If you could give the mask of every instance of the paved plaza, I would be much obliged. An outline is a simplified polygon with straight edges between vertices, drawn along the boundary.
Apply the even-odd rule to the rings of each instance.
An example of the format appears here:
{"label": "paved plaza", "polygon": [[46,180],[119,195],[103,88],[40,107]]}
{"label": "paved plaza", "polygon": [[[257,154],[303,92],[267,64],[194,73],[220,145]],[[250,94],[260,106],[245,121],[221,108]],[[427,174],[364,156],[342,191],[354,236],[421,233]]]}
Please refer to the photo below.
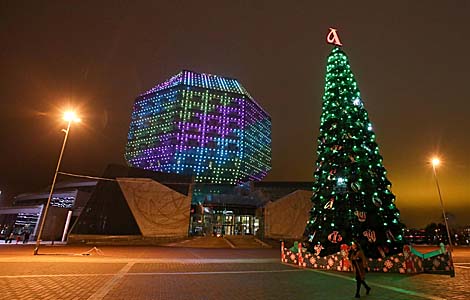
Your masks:
{"label": "paved plaza", "polygon": [[[40,250],[41,255],[33,256],[33,245],[0,245],[0,287],[1,285],[0,299],[181,299],[354,299],[355,285],[353,275],[349,273],[328,272],[295,268],[279,263],[279,250],[262,247],[255,248],[248,240],[246,249],[233,248],[234,242],[227,243],[220,239],[182,241],[163,247],[146,247],[104,246],[94,250],[92,246],[42,246]],[[372,289],[371,295],[366,296],[363,290],[363,299],[470,299],[470,249],[460,248],[455,250],[456,277],[426,274],[408,276],[396,274],[368,273],[367,279]],[[204,241],[214,248],[198,248]]]}

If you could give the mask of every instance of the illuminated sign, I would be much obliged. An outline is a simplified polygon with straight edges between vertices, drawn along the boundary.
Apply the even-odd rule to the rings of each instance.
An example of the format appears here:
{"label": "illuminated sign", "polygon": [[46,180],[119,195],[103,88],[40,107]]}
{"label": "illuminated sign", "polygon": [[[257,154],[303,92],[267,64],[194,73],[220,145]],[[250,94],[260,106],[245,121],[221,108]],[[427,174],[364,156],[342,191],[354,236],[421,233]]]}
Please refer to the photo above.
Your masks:
{"label": "illuminated sign", "polygon": [[327,43],[332,44],[339,46],[342,46],[342,44],[340,41],[339,37],[337,33],[337,29],[331,28],[329,28],[330,31],[327,36]]}

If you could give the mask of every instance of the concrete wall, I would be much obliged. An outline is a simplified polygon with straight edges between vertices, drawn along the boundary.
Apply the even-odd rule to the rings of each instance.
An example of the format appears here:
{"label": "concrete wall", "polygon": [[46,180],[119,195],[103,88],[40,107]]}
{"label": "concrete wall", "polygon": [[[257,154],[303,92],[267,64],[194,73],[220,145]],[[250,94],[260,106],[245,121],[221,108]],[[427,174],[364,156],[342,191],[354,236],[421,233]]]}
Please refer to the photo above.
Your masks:
{"label": "concrete wall", "polygon": [[188,232],[190,216],[191,193],[187,196],[167,187],[151,179],[143,178],[117,178],[119,185],[141,232],[143,237],[180,237],[187,236]]}
{"label": "concrete wall", "polygon": [[310,199],[312,195],[311,191],[298,190],[285,196],[278,200],[266,204],[264,214],[264,223],[265,237],[269,238],[300,239],[303,234],[313,205]]}
{"label": "concrete wall", "polygon": [[[43,233],[41,239],[45,241],[51,241],[49,240],[59,241],[61,240],[66,220],[68,211],[68,209],[59,207],[50,206],[48,212],[44,227]],[[38,227],[40,224],[38,222]]]}

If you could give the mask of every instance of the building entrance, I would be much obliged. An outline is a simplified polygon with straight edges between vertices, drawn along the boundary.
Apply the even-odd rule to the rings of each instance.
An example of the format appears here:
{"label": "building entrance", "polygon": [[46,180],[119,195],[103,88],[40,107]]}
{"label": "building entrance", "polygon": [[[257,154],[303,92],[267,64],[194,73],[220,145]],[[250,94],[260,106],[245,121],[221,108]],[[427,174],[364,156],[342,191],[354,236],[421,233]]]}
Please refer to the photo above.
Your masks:
{"label": "building entrance", "polygon": [[253,235],[255,232],[255,225],[258,225],[258,222],[255,216],[249,215],[243,215],[239,216],[223,214],[218,214],[213,216],[213,220],[216,221],[212,223],[213,231],[213,235]]}
{"label": "building entrance", "polygon": [[237,211],[224,209],[219,210],[206,207],[201,210],[202,214],[193,214],[191,217],[191,225],[190,232],[194,235],[212,235],[216,236],[231,235],[254,235],[259,228],[259,220],[253,215],[242,212],[238,216]]}

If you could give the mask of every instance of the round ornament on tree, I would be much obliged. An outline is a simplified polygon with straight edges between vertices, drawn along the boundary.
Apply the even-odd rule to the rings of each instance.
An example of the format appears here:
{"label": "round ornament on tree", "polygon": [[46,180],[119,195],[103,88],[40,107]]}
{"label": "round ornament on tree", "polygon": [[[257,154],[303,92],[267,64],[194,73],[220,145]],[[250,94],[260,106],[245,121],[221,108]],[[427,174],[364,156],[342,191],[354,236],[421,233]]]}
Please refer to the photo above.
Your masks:
{"label": "round ornament on tree", "polygon": [[372,199],[373,204],[377,207],[381,207],[382,205],[382,201],[378,196],[374,196]]}
{"label": "round ornament on tree", "polygon": [[332,243],[338,243],[342,241],[342,237],[339,233],[338,231],[334,231],[328,235],[328,240]]}
{"label": "round ornament on tree", "polygon": [[354,192],[358,192],[360,189],[360,184],[358,182],[355,182],[351,183],[351,188]]}

